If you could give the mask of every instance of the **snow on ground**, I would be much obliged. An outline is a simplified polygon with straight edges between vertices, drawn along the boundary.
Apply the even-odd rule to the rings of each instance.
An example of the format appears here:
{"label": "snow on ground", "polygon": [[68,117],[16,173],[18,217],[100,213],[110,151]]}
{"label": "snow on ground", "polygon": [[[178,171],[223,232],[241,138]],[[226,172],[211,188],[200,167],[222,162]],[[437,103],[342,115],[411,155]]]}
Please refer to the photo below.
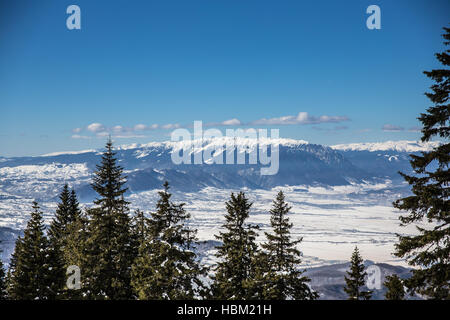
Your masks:
{"label": "snow on ground", "polygon": [[364,151],[364,150],[373,152],[374,151],[384,151],[391,150],[401,152],[410,152],[429,151],[434,148],[440,145],[440,141],[431,141],[427,142],[415,141],[402,140],[400,141],[392,141],[369,143],[363,143],[341,144],[331,146],[332,149],[346,151]]}
{"label": "snow on ground", "polygon": [[[294,226],[292,232],[295,237],[303,237],[303,241],[298,248],[304,253],[303,262],[305,266],[315,266],[348,261],[355,245],[359,247],[365,259],[399,265],[407,265],[392,255],[396,239],[396,233],[409,234],[414,233],[414,227],[400,228],[398,218],[399,212],[387,203],[379,204],[379,191],[389,187],[390,181],[383,184],[341,186],[328,188],[303,186],[275,188],[271,190],[246,190],[248,196],[254,203],[251,212],[249,222],[257,224],[261,227],[259,241],[264,241],[263,232],[270,230],[270,215],[268,211],[277,192],[281,189],[285,192],[286,199],[292,207],[290,219]],[[214,234],[218,234],[224,221],[225,203],[229,198],[232,190],[212,188],[206,188],[199,192],[183,194],[175,193],[172,199],[185,202],[187,211],[192,215],[192,226],[198,229],[198,237],[200,241],[215,240]],[[129,199],[134,207],[146,210],[153,210],[157,197],[156,191],[147,191],[132,195]],[[395,194],[387,193],[386,197],[395,197]],[[374,191],[378,196],[372,196]]]}
{"label": "snow on ground", "polygon": [[40,165],[24,165],[12,167],[6,167],[0,168],[0,225],[6,209],[5,207],[12,206],[16,209],[21,206],[22,199],[35,199],[40,202],[47,201],[58,196],[64,183],[68,183],[71,186],[77,186],[90,181],[91,175],[86,163],[74,163],[70,164],[54,163]]}
{"label": "snow on ground", "polygon": [[80,163],[66,164],[54,163],[49,164],[41,165],[26,165],[11,167],[6,167],[0,168],[0,179],[5,179],[7,178],[11,180],[16,179],[44,179],[46,180],[63,179],[71,178],[72,179],[85,176],[89,174],[89,171],[85,163]]}
{"label": "snow on ground", "polygon": [[[263,232],[270,230],[270,217],[269,210],[278,190],[283,190],[287,200],[292,207],[290,218],[294,226],[292,232],[295,237],[303,237],[303,241],[298,247],[304,254],[303,261],[305,267],[317,266],[348,261],[355,245],[359,247],[364,258],[374,261],[400,265],[407,265],[391,255],[396,241],[396,233],[409,234],[414,233],[414,227],[400,228],[398,218],[400,213],[392,207],[391,202],[401,196],[388,179],[385,183],[373,184],[358,184],[330,187],[294,186],[278,187],[271,190],[244,190],[253,203],[249,221],[261,227],[259,242],[264,240]],[[198,192],[192,193],[174,192],[173,199],[178,202],[185,202],[187,211],[192,215],[190,225],[198,230],[198,237],[200,241],[216,240],[213,234],[218,234],[224,221],[225,203],[229,198],[232,190],[209,187]],[[31,210],[31,199],[0,192],[0,227],[24,229]],[[131,202],[130,210],[139,208],[147,212],[154,210],[158,198],[157,189],[133,194],[126,199]],[[46,222],[50,222],[56,205],[55,200],[60,190],[56,186],[54,190],[46,190],[51,196],[40,203]],[[214,261],[214,246],[210,244],[205,253],[210,263]],[[66,172],[72,169],[63,167],[57,180],[64,179]],[[14,174],[26,174],[27,168],[19,168]]]}

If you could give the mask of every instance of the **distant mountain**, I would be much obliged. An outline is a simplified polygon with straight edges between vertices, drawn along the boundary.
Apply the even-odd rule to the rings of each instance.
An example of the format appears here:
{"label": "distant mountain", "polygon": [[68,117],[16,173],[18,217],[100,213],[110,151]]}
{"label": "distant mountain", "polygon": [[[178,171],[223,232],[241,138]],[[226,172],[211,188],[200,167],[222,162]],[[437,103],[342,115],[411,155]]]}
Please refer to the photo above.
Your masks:
{"label": "distant mountain", "polygon": [[440,145],[439,141],[422,142],[416,141],[412,141],[403,140],[399,141],[391,141],[371,143],[362,143],[340,144],[331,146],[332,149],[346,151],[368,151],[372,152],[379,151],[391,151],[413,153],[413,152],[428,151]]}
{"label": "distant mountain", "polygon": [[[341,264],[335,264],[312,268],[307,269],[305,273],[311,280],[310,284],[313,289],[320,293],[320,299],[325,300],[346,300],[348,297],[344,290],[346,271],[350,268],[350,263],[343,263]],[[367,271],[369,266],[376,266],[380,272],[380,282],[381,286],[378,288],[374,287],[369,288],[373,291],[371,299],[376,300],[383,300],[388,289],[382,285],[386,279],[386,276],[396,274],[403,279],[410,277],[410,270],[400,266],[395,266],[384,263],[377,263],[367,260],[364,263]],[[410,296],[406,296],[407,300],[412,298]],[[364,290],[368,290],[368,288],[364,286]],[[413,299],[418,299],[418,297],[414,297]]]}
{"label": "distant mountain", "polygon": [[[165,180],[169,181],[178,199],[199,207],[199,212],[212,210],[206,221],[200,213],[195,222],[204,233],[211,233],[203,238],[213,238],[209,224],[211,217],[221,213],[216,200],[221,197],[219,189],[227,192],[244,188],[255,189],[260,202],[270,204],[272,195],[265,191],[278,186],[293,186],[291,197],[293,202],[296,194],[309,193],[295,204],[312,217],[316,207],[325,211],[331,206],[343,214],[365,215],[364,206],[381,205],[391,206],[392,199],[409,192],[409,187],[403,183],[397,171],[410,172],[409,154],[423,149],[411,149],[413,142],[404,142],[373,145],[362,144],[329,147],[292,139],[263,140],[260,146],[252,139],[236,139],[236,144],[239,148],[253,150],[271,143],[279,143],[279,172],[272,176],[260,176],[261,164],[248,164],[185,164],[177,165],[172,162],[171,155],[183,147],[184,142],[164,142],[118,146],[116,150],[120,165],[125,169],[129,197],[139,207],[150,209],[154,204],[153,197],[157,192],[144,192],[160,188]],[[3,260],[6,264],[13,249],[14,241],[21,232],[29,216],[32,201],[37,200],[43,207],[44,217],[48,222],[52,218],[62,185],[66,183],[75,188],[83,204],[90,203],[95,196],[91,186],[92,175],[101,159],[102,150],[87,150],[72,152],[61,152],[32,157],[0,157],[0,240],[2,240]],[[225,144],[225,139],[211,139],[197,146],[188,154],[191,159],[203,152]],[[357,219],[351,222],[351,228],[338,228],[333,233],[355,236],[353,230],[359,227]],[[330,296],[342,294],[342,286],[323,288]],[[376,229],[370,234],[363,230],[360,239],[374,241],[373,236],[381,231]],[[386,223],[390,223],[390,212],[386,212]],[[225,154],[220,152],[218,156],[224,160]],[[432,144],[419,148],[433,148]],[[206,242],[202,251],[208,251]],[[308,192],[312,189],[320,189],[316,192]],[[355,206],[346,207],[354,201]],[[256,214],[262,214],[259,207]],[[232,156],[237,157],[237,149]],[[322,279],[320,275],[313,279]],[[211,194],[208,187],[213,187]],[[318,229],[317,234],[324,230]],[[211,258],[205,254],[205,259]]]}
{"label": "distant mountain", "polygon": [[384,176],[392,180],[403,180],[398,173],[399,171],[407,173],[411,172],[410,163],[410,154],[416,154],[423,151],[429,151],[441,144],[437,141],[433,142],[403,141],[388,141],[377,143],[364,143],[344,144],[331,146],[332,149],[340,151],[343,156],[356,166],[360,168],[364,168],[370,175],[374,175],[380,177]]}
{"label": "distant mountain", "polygon": [[[234,142],[238,148],[253,150],[266,144],[279,143],[279,172],[275,175],[260,176],[261,164],[248,164],[248,155],[246,159],[246,164],[174,164],[171,159],[172,152],[178,152],[185,142],[163,142],[138,145],[118,146],[117,156],[128,177],[128,187],[130,193],[159,188],[165,180],[169,181],[174,189],[189,192],[196,191],[208,186],[231,189],[248,188],[270,189],[277,186],[290,185],[312,185],[333,186],[382,179],[399,179],[398,171],[409,172],[409,152],[431,148],[435,143],[423,144],[409,141],[391,142],[375,144],[362,144],[340,145],[329,147],[292,139],[264,140],[258,145],[254,139],[239,139]],[[88,150],[76,152],[54,153],[41,156],[0,158],[0,199],[26,195],[33,198],[49,200],[57,196],[62,184],[66,182],[75,187],[82,199],[91,199],[94,195],[90,186],[90,179],[101,156],[101,150]],[[213,150],[216,146],[223,146],[227,141],[223,139],[207,139],[188,154],[192,159],[201,152]],[[235,149],[233,156],[235,160],[240,149]],[[225,153],[219,154],[225,163]]]}

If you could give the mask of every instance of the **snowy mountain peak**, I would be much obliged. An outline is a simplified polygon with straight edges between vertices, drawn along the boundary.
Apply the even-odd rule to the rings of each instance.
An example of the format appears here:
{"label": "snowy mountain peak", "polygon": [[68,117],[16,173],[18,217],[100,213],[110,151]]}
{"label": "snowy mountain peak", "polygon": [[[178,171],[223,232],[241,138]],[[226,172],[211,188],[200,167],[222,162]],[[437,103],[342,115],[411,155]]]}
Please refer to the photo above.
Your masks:
{"label": "snowy mountain peak", "polygon": [[344,151],[371,151],[369,152],[378,151],[388,151],[390,150],[400,152],[412,152],[429,151],[441,144],[441,142],[437,141],[424,142],[416,141],[412,141],[403,140],[399,141],[392,141],[369,143],[363,143],[341,144],[330,146],[332,149]]}
{"label": "snowy mountain peak", "polygon": [[116,149],[121,150],[125,150],[143,148],[165,148],[177,150],[187,146],[194,146],[194,148],[211,149],[217,146],[224,146],[228,144],[232,144],[237,147],[250,147],[258,145],[266,145],[275,144],[289,147],[307,144],[309,143],[304,140],[299,140],[283,138],[279,138],[275,139],[271,138],[262,138],[256,139],[252,138],[232,137],[217,137],[215,138],[207,138],[195,140],[177,141],[152,142],[145,144],[138,145],[136,144],[120,146]]}
{"label": "snowy mountain peak", "polygon": [[[289,147],[293,147],[308,144],[309,141],[284,138],[261,138],[257,139],[251,138],[243,138],[239,137],[235,138],[229,137],[222,137],[218,138],[207,138],[200,140],[174,141],[151,142],[143,144],[134,143],[125,145],[119,145],[114,149],[123,151],[128,150],[141,149],[136,151],[139,158],[143,153],[142,149],[146,149],[158,148],[178,150],[182,149],[187,146],[193,146],[196,152],[207,149],[214,149],[215,147],[224,146],[231,143],[236,147],[246,147],[251,148],[258,145],[263,146],[273,144]],[[42,155],[42,157],[48,157],[64,155],[74,155],[86,153],[94,153],[101,152],[103,149],[88,149],[90,150],[75,151],[55,152]]]}

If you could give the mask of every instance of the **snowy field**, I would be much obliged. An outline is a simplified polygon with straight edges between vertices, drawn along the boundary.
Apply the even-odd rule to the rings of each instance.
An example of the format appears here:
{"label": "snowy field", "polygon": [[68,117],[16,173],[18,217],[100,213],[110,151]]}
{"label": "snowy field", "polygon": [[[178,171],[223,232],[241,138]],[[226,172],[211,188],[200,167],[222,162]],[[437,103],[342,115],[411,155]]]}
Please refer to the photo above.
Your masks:
{"label": "snowy field", "polygon": [[[319,187],[291,187],[275,188],[271,190],[244,190],[253,203],[249,221],[261,227],[259,242],[264,240],[263,232],[270,230],[270,215],[268,211],[277,192],[281,189],[285,192],[286,199],[292,207],[290,217],[293,227],[292,233],[296,237],[303,237],[303,241],[298,247],[303,253],[303,265],[311,267],[348,261],[356,244],[365,258],[373,261],[406,266],[406,263],[391,255],[396,241],[396,233],[409,234],[414,233],[414,228],[399,227],[399,212],[390,205],[391,201],[399,195],[391,191],[392,186],[388,180],[385,184],[373,184],[345,186],[325,188]],[[173,200],[186,202],[186,210],[192,214],[192,226],[198,229],[198,237],[200,241],[215,240],[214,235],[218,233],[224,221],[225,203],[229,198],[232,190],[228,190],[213,188],[205,188],[200,192],[184,194],[174,193]],[[133,207],[147,210],[153,210],[157,197],[155,190],[132,195],[129,200],[133,203]]]}
{"label": "snowy field", "polygon": [[[304,254],[303,262],[305,266],[317,266],[348,261],[354,246],[358,245],[365,259],[399,265],[406,264],[391,255],[396,241],[395,233],[410,234],[414,232],[414,227],[400,228],[398,218],[399,212],[392,207],[391,202],[405,194],[405,186],[394,186],[389,179],[380,184],[363,184],[332,187],[293,186],[264,190],[244,190],[253,203],[249,221],[261,227],[259,242],[264,240],[263,232],[268,230],[270,218],[268,211],[278,190],[282,189],[292,207],[290,218],[293,225],[293,236],[304,238],[299,248]],[[56,206],[56,199],[63,181],[73,185],[89,181],[90,176],[84,165],[61,165],[56,176],[52,167],[45,168],[49,173],[43,172],[40,165],[36,179],[30,179],[30,175],[36,174],[34,166],[23,166],[12,169],[8,168],[0,169],[0,179],[15,176],[13,182],[0,188],[0,226],[17,230],[23,229],[29,216],[33,196],[38,196],[46,222],[50,222]],[[233,190],[208,187],[198,192],[192,193],[174,192],[173,199],[179,202],[185,202],[187,211],[191,213],[192,217],[190,224],[198,230],[199,241],[215,240],[214,235],[218,233],[224,220],[225,204]],[[139,208],[147,212],[154,210],[158,195],[156,190],[134,193],[128,197],[132,211]],[[206,259],[212,262],[213,245],[205,246]],[[8,254],[12,248],[6,248],[4,254]],[[87,203],[82,206],[91,205]]]}

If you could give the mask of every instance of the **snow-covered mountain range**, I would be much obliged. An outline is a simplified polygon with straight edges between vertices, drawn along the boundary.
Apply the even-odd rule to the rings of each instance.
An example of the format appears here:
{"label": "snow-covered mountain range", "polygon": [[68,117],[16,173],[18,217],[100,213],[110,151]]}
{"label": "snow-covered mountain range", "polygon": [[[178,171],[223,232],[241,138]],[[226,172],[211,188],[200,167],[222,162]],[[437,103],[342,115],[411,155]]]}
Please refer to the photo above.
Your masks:
{"label": "snow-covered mountain range", "polygon": [[[164,180],[168,180],[174,189],[191,192],[207,187],[237,189],[245,187],[252,189],[266,189],[286,185],[326,185],[331,186],[385,179],[395,180],[399,178],[397,171],[409,171],[409,153],[432,148],[436,143],[423,144],[411,141],[390,142],[374,144],[361,144],[339,145],[329,147],[305,142],[301,140],[280,139],[276,142],[280,145],[279,173],[272,176],[260,176],[260,165],[240,164],[231,165],[203,164],[198,165],[174,164],[171,159],[171,152],[182,147],[180,142],[163,142],[138,145],[118,146],[117,156],[128,177],[128,188],[131,193],[159,188]],[[37,199],[47,200],[55,197],[62,184],[66,182],[74,186],[82,199],[90,199],[93,195],[90,185],[90,178],[101,155],[101,150],[88,150],[79,152],[54,153],[41,156],[27,157],[0,158],[0,199],[26,195]],[[224,141],[208,140],[199,148],[194,149],[194,154],[214,147]],[[252,149],[257,147],[254,140],[244,139],[238,142]]]}
{"label": "snow-covered mountain range", "polygon": [[[252,222],[257,223],[265,230],[269,220],[268,210],[277,189],[283,188],[287,199],[292,205],[293,234],[304,237],[301,248],[305,255],[304,261],[307,266],[315,266],[346,261],[356,243],[371,261],[401,263],[390,256],[396,238],[395,234],[409,230],[399,229],[397,221],[398,217],[391,204],[393,200],[409,192],[409,188],[399,176],[398,171],[410,172],[409,153],[433,149],[437,143],[419,143],[412,141],[389,142],[376,144],[361,144],[339,145],[330,147],[309,143],[301,140],[279,139],[279,172],[272,176],[260,176],[260,164],[219,165],[215,164],[175,165],[171,159],[171,153],[183,146],[175,142],[157,142],[140,145],[118,146],[116,150],[118,159],[128,178],[128,199],[131,203],[131,209],[153,210],[157,195],[156,189],[160,189],[165,179],[171,184],[175,200],[186,202],[186,208],[192,215],[193,223],[199,231],[199,239],[206,244],[212,242],[222,222],[225,202],[232,191],[246,190],[254,204],[251,217]],[[102,150],[86,150],[73,152],[63,152],[31,157],[0,157],[0,238],[3,242],[3,256],[6,263],[13,248],[14,240],[24,227],[29,215],[32,200],[40,201],[47,223],[52,218],[58,196],[64,183],[76,189],[83,206],[89,205],[95,195],[90,186],[92,174],[100,160]],[[220,140],[208,140],[193,150],[192,155],[225,142]],[[237,142],[251,149],[258,147],[254,140],[243,139]],[[269,144],[275,141],[262,141]]]}

